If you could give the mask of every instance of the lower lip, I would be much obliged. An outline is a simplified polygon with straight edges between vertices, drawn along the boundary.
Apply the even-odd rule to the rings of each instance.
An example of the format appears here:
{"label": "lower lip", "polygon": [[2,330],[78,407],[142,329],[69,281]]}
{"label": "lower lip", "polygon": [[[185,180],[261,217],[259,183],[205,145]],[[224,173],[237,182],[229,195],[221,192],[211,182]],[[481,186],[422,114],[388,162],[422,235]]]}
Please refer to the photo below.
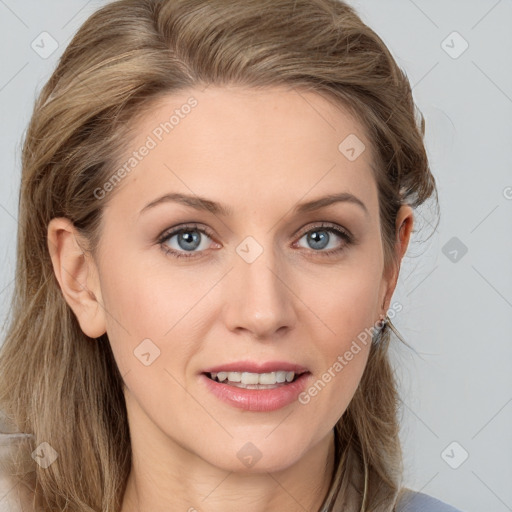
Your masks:
{"label": "lower lip", "polygon": [[294,402],[302,391],[303,392],[311,374],[307,372],[302,374],[294,381],[275,388],[263,389],[245,389],[214,381],[204,374],[200,375],[208,390],[221,400],[237,408],[258,412],[267,412],[277,410],[286,406]]}

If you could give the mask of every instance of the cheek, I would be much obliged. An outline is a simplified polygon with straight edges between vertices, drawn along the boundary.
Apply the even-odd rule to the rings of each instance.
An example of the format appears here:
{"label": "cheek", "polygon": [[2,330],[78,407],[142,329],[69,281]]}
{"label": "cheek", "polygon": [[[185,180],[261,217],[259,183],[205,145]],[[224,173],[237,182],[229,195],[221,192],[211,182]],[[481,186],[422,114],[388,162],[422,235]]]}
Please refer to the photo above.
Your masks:
{"label": "cheek", "polygon": [[[121,265],[111,265],[102,282],[102,294],[106,311],[107,331],[116,360],[123,375],[129,370],[140,371],[140,354],[148,352],[154,361],[151,366],[173,369],[178,367],[181,373],[185,371],[184,366],[187,360],[198,348],[190,341],[195,339],[194,330],[201,328],[196,318],[201,307],[201,299],[211,287],[210,279],[194,282],[189,272],[170,272],[168,267],[149,267],[142,263],[142,258],[132,259],[124,258]],[[171,343],[178,338],[181,343]],[[111,261],[116,261],[114,256]]]}
{"label": "cheek", "polygon": [[317,315],[324,320],[331,332],[331,345],[335,348],[336,342],[342,345],[336,348],[342,348],[344,343],[357,337],[360,332],[371,326],[379,319],[379,297],[381,282],[381,271],[378,265],[362,265],[343,268],[337,275],[331,277],[321,293],[318,289],[311,303],[315,305]]}
{"label": "cheek", "polygon": [[[120,324],[127,329],[132,337],[148,337],[153,336],[159,338],[175,324],[194,298],[195,287],[189,285],[183,273],[169,271],[169,266],[165,269],[161,265],[151,266],[151,259],[141,253],[139,257],[130,257],[123,256],[116,265],[111,264],[105,275],[102,291],[105,305],[115,318],[110,318],[109,322],[113,329],[117,329]],[[111,261],[117,261],[114,256]],[[162,254],[161,258],[166,257]]]}
{"label": "cheek", "polygon": [[304,398],[304,402],[309,401],[319,417],[328,415],[334,422],[347,407],[359,383],[365,368],[371,344],[373,327],[379,315],[378,305],[379,277],[380,269],[362,264],[360,268],[352,267],[339,272],[336,277],[339,283],[338,287],[330,285],[324,288],[325,293],[310,294],[308,304],[314,305],[314,312],[321,319],[324,326],[321,331],[311,330],[311,339],[315,339],[315,343],[321,355],[322,366],[318,369],[315,381]]}

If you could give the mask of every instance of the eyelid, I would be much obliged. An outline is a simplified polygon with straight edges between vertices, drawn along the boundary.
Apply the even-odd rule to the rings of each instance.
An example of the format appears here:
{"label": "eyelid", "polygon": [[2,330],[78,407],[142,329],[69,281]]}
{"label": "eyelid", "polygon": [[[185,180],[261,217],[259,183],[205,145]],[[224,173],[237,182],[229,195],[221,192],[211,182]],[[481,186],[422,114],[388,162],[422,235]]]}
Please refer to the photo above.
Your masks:
{"label": "eyelid", "polygon": [[157,238],[157,241],[161,242],[166,240],[170,237],[185,231],[192,231],[196,230],[200,232],[204,232],[208,236],[213,239],[214,238],[214,234],[212,230],[206,226],[202,225],[198,223],[183,223],[185,224],[175,226],[171,228],[168,228],[161,233]]}
{"label": "eyelid", "polygon": [[346,237],[347,241],[352,242],[356,241],[351,232],[345,228],[337,224],[325,221],[321,221],[321,222],[309,224],[305,227],[300,229],[295,236],[303,236],[314,229],[329,228],[337,232],[342,236]]}
{"label": "eyelid", "polygon": [[[183,257],[186,258],[194,258],[201,257],[201,254],[207,251],[194,252],[178,251],[165,247],[165,242],[171,238],[182,232],[193,231],[197,231],[205,234],[210,238],[217,243],[213,231],[207,226],[192,222],[179,225],[166,229],[157,239],[157,241],[164,251],[177,258]],[[330,256],[336,253],[339,253],[345,250],[347,246],[357,244],[357,241],[350,231],[340,225],[326,221],[309,223],[294,234],[294,238],[298,238],[297,242],[306,234],[316,229],[325,229],[326,231],[335,232],[340,238],[344,239],[344,244],[340,248],[321,251],[316,251],[312,249],[308,252],[316,253],[321,256]]]}

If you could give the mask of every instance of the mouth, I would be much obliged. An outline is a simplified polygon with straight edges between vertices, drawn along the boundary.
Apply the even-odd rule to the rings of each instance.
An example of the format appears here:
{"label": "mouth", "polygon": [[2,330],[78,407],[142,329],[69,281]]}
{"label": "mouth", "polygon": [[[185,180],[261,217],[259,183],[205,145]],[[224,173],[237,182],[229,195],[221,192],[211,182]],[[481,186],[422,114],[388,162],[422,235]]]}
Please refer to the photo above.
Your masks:
{"label": "mouth", "polygon": [[310,372],[306,371],[290,371],[281,370],[263,373],[243,372],[230,372],[226,371],[214,372],[204,372],[203,374],[215,382],[244,389],[271,389],[287,385],[294,382],[304,374]]}
{"label": "mouth", "polygon": [[312,379],[312,374],[306,367],[283,361],[270,361],[263,363],[259,363],[252,361],[238,361],[204,369],[200,375],[206,391],[225,403],[236,408],[254,412],[271,412],[296,403],[298,395],[305,389]]}

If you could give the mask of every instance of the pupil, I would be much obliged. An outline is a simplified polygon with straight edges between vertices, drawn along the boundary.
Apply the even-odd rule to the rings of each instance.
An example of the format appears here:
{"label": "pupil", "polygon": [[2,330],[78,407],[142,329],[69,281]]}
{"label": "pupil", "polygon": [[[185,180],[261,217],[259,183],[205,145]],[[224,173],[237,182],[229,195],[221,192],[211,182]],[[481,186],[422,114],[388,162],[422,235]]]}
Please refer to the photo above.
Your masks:
{"label": "pupil", "polygon": [[183,246],[180,242],[179,244],[181,248],[185,250],[189,250],[197,248],[199,244],[197,243],[194,246],[194,242],[199,242],[199,237],[198,233],[190,231],[189,231],[182,233],[178,239],[181,242],[183,239],[185,244],[191,244],[192,244],[192,248],[190,245],[188,245]]}
{"label": "pupil", "polygon": [[[324,248],[327,244],[328,240],[328,236],[326,231],[315,231],[308,235],[311,241],[312,239],[313,247],[318,249],[320,249]],[[322,243],[322,240],[323,238],[323,240],[326,243]],[[319,235],[319,233],[323,233],[323,235]],[[318,240],[320,240],[319,244]]]}

